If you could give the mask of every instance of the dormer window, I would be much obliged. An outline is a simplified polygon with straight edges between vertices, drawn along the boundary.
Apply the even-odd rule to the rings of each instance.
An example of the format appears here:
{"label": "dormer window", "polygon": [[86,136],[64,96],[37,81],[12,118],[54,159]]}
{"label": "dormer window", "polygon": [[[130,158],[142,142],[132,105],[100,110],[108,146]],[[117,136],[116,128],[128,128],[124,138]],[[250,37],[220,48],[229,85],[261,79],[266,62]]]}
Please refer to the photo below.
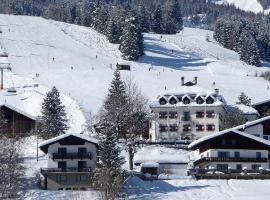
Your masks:
{"label": "dormer window", "polygon": [[210,97],[207,97],[206,102],[208,104],[213,104],[215,101],[213,97],[212,96],[208,96]]}
{"label": "dormer window", "polygon": [[196,103],[199,104],[203,104],[204,103],[204,99],[200,96],[198,98],[197,96]]}
{"label": "dormer window", "polygon": [[175,97],[171,97],[169,101],[169,103],[173,105],[177,104],[177,99]]}
{"label": "dormer window", "polygon": [[191,101],[190,98],[189,99],[186,95],[183,99],[183,104],[188,105],[186,104],[190,104]]}
{"label": "dormer window", "polygon": [[163,97],[162,96],[159,100],[159,104],[162,105],[163,105],[167,104],[167,100]]}

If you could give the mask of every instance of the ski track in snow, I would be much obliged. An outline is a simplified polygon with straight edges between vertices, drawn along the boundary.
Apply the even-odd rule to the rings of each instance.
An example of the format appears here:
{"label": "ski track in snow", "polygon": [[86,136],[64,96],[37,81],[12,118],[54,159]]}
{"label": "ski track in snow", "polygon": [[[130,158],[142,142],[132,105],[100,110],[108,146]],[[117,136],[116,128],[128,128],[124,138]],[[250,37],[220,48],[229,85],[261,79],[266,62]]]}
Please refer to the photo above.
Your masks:
{"label": "ski track in snow", "polygon": [[[9,53],[9,60],[12,64],[13,74],[5,73],[5,84],[9,86],[20,86],[37,82],[48,87],[56,86],[63,93],[77,101],[85,113],[90,111],[95,114],[101,106],[111,80],[116,63],[122,61],[117,45],[109,44],[105,37],[91,29],[35,17],[0,15],[0,24],[3,31],[0,41]],[[173,89],[180,87],[180,77],[184,75],[186,80],[193,80],[194,76],[199,76],[199,84],[207,89],[213,90],[213,81],[229,103],[234,103],[241,91],[245,92],[255,102],[270,98],[270,91],[266,89],[270,83],[254,75],[269,69],[265,67],[258,68],[247,65],[240,61],[237,53],[223,48],[213,41],[212,32],[198,29],[185,28],[182,34],[174,35],[162,35],[144,34],[145,42],[145,55],[137,62],[130,62],[133,69],[129,72],[120,72],[124,79],[133,78],[141,88],[143,93],[151,99],[166,88]],[[197,200],[213,199],[226,200],[245,200],[254,196],[259,193],[257,200],[262,200],[270,195],[269,189],[270,181],[202,181],[180,180],[145,182],[142,187],[136,190],[131,199],[161,199],[174,200],[178,199]],[[71,193],[62,193],[38,190],[34,186],[26,192],[24,199],[66,199]],[[34,142],[30,140],[25,150],[26,164],[29,168],[27,174],[33,179],[35,171],[45,164],[43,158],[38,164],[33,157],[35,147]],[[80,108],[75,106],[76,102],[67,100],[67,107]],[[205,42],[206,34],[210,34],[211,42]],[[39,73],[40,77],[36,78],[34,73]],[[256,188],[259,184],[261,188]]]}

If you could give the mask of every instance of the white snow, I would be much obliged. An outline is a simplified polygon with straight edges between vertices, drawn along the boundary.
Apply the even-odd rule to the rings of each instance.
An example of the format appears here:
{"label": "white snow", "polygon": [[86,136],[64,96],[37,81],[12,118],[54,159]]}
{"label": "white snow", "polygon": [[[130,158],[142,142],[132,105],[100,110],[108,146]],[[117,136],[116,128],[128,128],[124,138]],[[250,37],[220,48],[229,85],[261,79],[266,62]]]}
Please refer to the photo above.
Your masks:
{"label": "white snow", "polygon": [[221,4],[233,4],[237,7],[241,9],[246,11],[250,11],[256,13],[260,13],[261,11],[261,14],[264,10],[261,4],[256,0],[217,0],[218,1],[215,3]]}
{"label": "white snow", "polygon": [[[33,88],[22,89],[23,86],[36,83],[40,85],[42,96],[51,86],[56,86],[60,91],[69,115],[77,133],[84,120],[82,112],[86,114],[90,111],[95,115],[102,104],[112,78],[116,63],[122,61],[117,45],[109,44],[105,37],[90,28],[82,27],[35,17],[4,15],[0,15],[0,27],[3,32],[0,36],[0,44],[9,55],[8,59],[2,57],[0,62],[11,63],[12,72],[4,72],[5,87],[21,87],[21,97],[18,101],[27,97],[33,104],[33,109],[30,102],[19,106],[24,109],[31,111],[33,115],[37,115],[35,109],[40,100]],[[197,75],[199,86],[212,91],[216,86],[229,104],[234,104],[241,92],[245,92],[254,102],[264,101],[270,98],[269,82],[259,77],[255,76],[269,69],[269,64],[264,62],[264,67],[258,68],[246,64],[239,60],[239,55],[218,45],[213,39],[212,32],[198,29],[187,28],[179,35],[163,35],[145,34],[145,55],[137,62],[131,62],[131,71],[120,72],[124,79],[133,79],[141,88],[143,93],[149,98],[155,97],[159,94],[175,89],[177,91],[180,87],[181,79],[183,75],[186,81],[192,81]],[[270,181],[265,180],[239,181],[213,181],[173,180],[166,181],[142,182],[145,184],[136,185],[137,189],[130,191],[132,199],[201,199],[219,199],[248,200],[254,199],[263,200],[269,198]],[[34,186],[35,180],[34,172],[39,171],[40,166],[46,166],[44,155],[40,155],[40,162],[35,161],[35,153],[36,144],[34,139],[26,142],[22,152],[25,158],[25,164],[27,168],[27,188],[21,199],[77,199],[72,192],[44,191]],[[135,159],[149,162],[164,161],[189,161],[188,152],[160,147],[145,147],[135,155]],[[96,195],[92,192],[78,192],[84,196],[80,199],[95,199]],[[205,42],[206,35],[210,35],[211,42]],[[36,77],[37,72],[40,76]]]}
{"label": "white snow", "polygon": [[259,112],[257,110],[250,106],[248,106],[241,104],[236,104],[231,107],[233,107],[237,108],[243,112],[245,114],[255,114],[259,116]]}
{"label": "white snow", "polygon": [[98,144],[98,140],[94,138],[87,135],[80,134],[68,133],[70,134],[65,134],[52,138],[42,142],[42,143],[39,144],[39,148],[40,147],[53,143],[62,139],[70,136],[74,136],[78,138],[80,138],[89,142],[93,143]]}
{"label": "white snow", "polygon": [[226,134],[230,132],[234,133],[253,140],[264,144],[270,146],[270,141],[247,133],[240,131],[239,131],[234,128],[230,129],[229,129],[219,132],[203,137],[191,143],[188,147],[190,149],[194,148],[196,146],[201,143],[205,142],[205,141],[213,139],[213,138],[221,136]]}
{"label": "white snow", "polygon": [[152,146],[146,146],[142,148],[140,148],[134,157],[134,162],[137,163],[153,162],[160,163],[188,163],[189,161],[189,152],[185,150],[158,146],[150,145]]}
{"label": "white snow", "polygon": [[159,163],[153,162],[143,162],[145,163],[141,163],[140,166],[140,167],[147,168],[158,168],[159,167]]}
{"label": "white snow", "polygon": [[[3,31],[0,38],[0,42],[4,45],[9,55],[8,60],[11,64],[13,72],[25,78],[17,79],[14,83],[10,82],[9,86],[16,86],[23,83],[35,81],[48,87],[56,86],[60,91],[76,100],[83,111],[96,113],[102,104],[112,77],[116,63],[122,61],[118,49],[118,45],[109,44],[105,37],[89,28],[57,22],[35,17],[0,15],[0,25]],[[124,79],[131,78],[135,80],[147,97],[152,98],[163,92],[180,89],[181,77],[184,76],[186,81],[192,81],[197,75],[199,86],[213,92],[213,81],[216,87],[220,89],[220,94],[224,96],[228,103],[234,103],[239,95],[243,90],[255,102],[270,99],[270,92],[266,87],[270,84],[262,78],[253,76],[269,69],[265,67],[258,68],[244,64],[239,59],[239,55],[232,51],[225,49],[214,42],[212,38],[212,32],[198,29],[186,28],[183,33],[176,35],[163,35],[145,34],[145,55],[137,62],[130,62],[132,68],[130,72],[126,71],[121,73]],[[206,42],[205,38],[208,33],[212,42]],[[39,78],[34,77],[36,73],[40,74]],[[256,85],[257,89],[252,88]]]}

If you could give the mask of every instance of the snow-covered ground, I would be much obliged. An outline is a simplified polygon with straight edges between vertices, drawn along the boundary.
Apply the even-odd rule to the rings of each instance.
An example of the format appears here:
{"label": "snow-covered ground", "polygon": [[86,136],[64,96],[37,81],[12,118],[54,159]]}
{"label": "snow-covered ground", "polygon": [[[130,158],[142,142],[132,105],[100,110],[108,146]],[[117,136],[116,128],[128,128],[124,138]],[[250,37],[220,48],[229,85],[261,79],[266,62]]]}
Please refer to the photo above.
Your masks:
{"label": "snow-covered ground", "polygon": [[[28,84],[38,83],[44,87],[56,86],[62,93],[78,102],[82,111],[96,113],[102,104],[112,77],[116,62],[122,62],[118,49],[118,45],[109,44],[106,38],[92,29],[44,19],[35,17],[0,15],[0,27],[3,32],[0,36],[0,46],[9,53],[9,57],[7,61],[11,63],[12,73],[5,73],[5,86],[21,87]],[[268,69],[267,67],[258,68],[247,65],[240,61],[237,53],[223,48],[214,42],[212,38],[212,32],[196,29],[187,28],[179,35],[165,35],[145,34],[145,55],[137,62],[131,62],[132,68],[131,72],[121,72],[124,78],[131,78],[138,83],[145,95],[150,99],[165,90],[180,88],[181,76],[185,76],[185,80],[193,80],[194,76],[198,76],[199,85],[209,90],[214,90],[213,82],[220,89],[220,93],[224,96],[227,102],[234,104],[239,94],[243,91],[252,99],[253,103],[270,98],[269,82],[255,76]],[[184,180],[159,181],[155,182],[139,182],[135,180],[132,185],[136,190],[130,188],[129,192],[133,194],[132,199],[252,199],[264,200],[269,198],[270,181],[233,181],[197,181],[188,179]],[[35,140],[31,137],[29,141],[25,141],[22,155],[25,159],[27,187],[22,195],[22,199],[78,199],[78,193],[41,191],[35,185],[35,173],[42,166],[46,166],[44,155],[40,155],[40,161],[36,163]],[[90,192],[80,192],[82,199],[96,199],[96,194]],[[207,34],[210,34],[211,42],[205,40]],[[140,150],[137,155],[144,155]],[[156,150],[162,154],[163,149]],[[35,77],[38,72],[40,77]],[[179,158],[183,156],[180,152]]]}
{"label": "snow-covered ground", "polygon": [[[19,75],[36,81],[48,87],[55,86],[62,92],[74,98],[85,112],[90,111],[96,113],[101,106],[111,80],[115,64],[121,61],[118,45],[109,44],[105,37],[89,28],[57,22],[35,17],[0,15],[0,26],[3,32],[0,36],[0,41],[10,55],[8,59],[12,66],[13,72]],[[151,98],[165,89],[177,89],[180,85],[180,77],[185,76],[187,80],[193,80],[194,75],[199,77],[199,85],[213,91],[213,81],[229,103],[235,103],[238,95],[243,91],[255,102],[270,98],[270,91],[266,89],[270,83],[254,75],[268,69],[264,67],[258,68],[247,65],[240,61],[237,53],[223,48],[214,42],[207,43],[205,38],[208,33],[212,37],[212,32],[197,29],[185,28],[183,33],[176,35],[165,35],[145,34],[145,56],[141,58],[139,62],[133,62],[131,72],[121,72],[125,79],[131,77],[137,82],[146,96]],[[39,78],[35,77],[36,72],[40,74]],[[253,89],[256,84],[256,90]],[[150,67],[154,68],[149,71]]]}
{"label": "snow-covered ground", "polygon": [[264,10],[261,4],[256,0],[217,0],[215,1],[219,4],[227,3],[225,4],[233,4],[237,7],[241,9],[246,11],[250,11],[256,13],[260,13],[261,11],[261,14]]}
{"label": "snow-covered ground", "polygon": [[203,180],[197,181],[189,179],[182,180],[154,181],[142,181],[138,178],[134,178],[129,180],[130,186],[128,190],[132,195],[128,199],[153,200],[153,199],[158,200],[210,200],[265,200],[269,199],[270,192],[269,190],[270,184],[270,180],[207,180]]}

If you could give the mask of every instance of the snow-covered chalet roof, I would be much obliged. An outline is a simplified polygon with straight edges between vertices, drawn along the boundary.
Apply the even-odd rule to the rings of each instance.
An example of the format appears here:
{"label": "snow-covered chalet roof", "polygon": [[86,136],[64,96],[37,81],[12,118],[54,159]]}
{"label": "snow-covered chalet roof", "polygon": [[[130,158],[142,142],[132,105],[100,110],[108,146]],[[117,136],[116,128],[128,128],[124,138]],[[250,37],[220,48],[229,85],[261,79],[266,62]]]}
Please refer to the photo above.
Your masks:
{"label": "snow-covered chalet roof", "polygon": [[140,166],[144,168],[158,168],[159,166],[159,164],[155,162],[144,162],[146,163],[141,163]]}
{"label": "snow-covered chalet roof", "polygon": [[[49,89],[45,87],[36,84],[32,85],[27,85],[20,87],[12,88],[13,92],[9,92],[10,88],[6,89],[0,90],[0,106],[4,106],[29,118],[33,120],[37,120],[37,117],[41,115],[41,111],[42,103]],[[67,96],[60,94],[61,100],[66,109],[67,117],[70,129],[66,132],[82,132],[84,123],[85,123],[85,118],[77,103],[73,100]]]}
{"label": "snow-covered chalet roof", "polygon": [[245,114],[251,115],[252,114],[258,115],[258,116],[260,115],[258,111],[254,108],[250,106],[248,106],[241,104],[236,104],[231,106],[234,108],[237,108]]}
{"label": "snow-covered chalet roof", "polygon": [[200,144],[207,141],[217,137],[219,137],[226,134],[230,133],[234,133],[242,136],[253,140],[264,144],[269,146],[270,148],[270,141],[264,139],[247,133],[233,129],[228,129],[226,130],[209,135],[201,138],[191,143],[188,147],[189,149],[193,149]]}
{"label": "snow-covered chalet roof", "polygon": [[87,135],[71,133],[67,133],[69,134],[63,134],[59,136],[52,138],[42,142],[39,144],[39,148],[42,150],[44,150],[44,148],[46,148],[50,145],[56,143],[61,140],[68,137],[73,136],[81,139],[94,144],[97,145],[99,144],[98,140],[94,138]]}

